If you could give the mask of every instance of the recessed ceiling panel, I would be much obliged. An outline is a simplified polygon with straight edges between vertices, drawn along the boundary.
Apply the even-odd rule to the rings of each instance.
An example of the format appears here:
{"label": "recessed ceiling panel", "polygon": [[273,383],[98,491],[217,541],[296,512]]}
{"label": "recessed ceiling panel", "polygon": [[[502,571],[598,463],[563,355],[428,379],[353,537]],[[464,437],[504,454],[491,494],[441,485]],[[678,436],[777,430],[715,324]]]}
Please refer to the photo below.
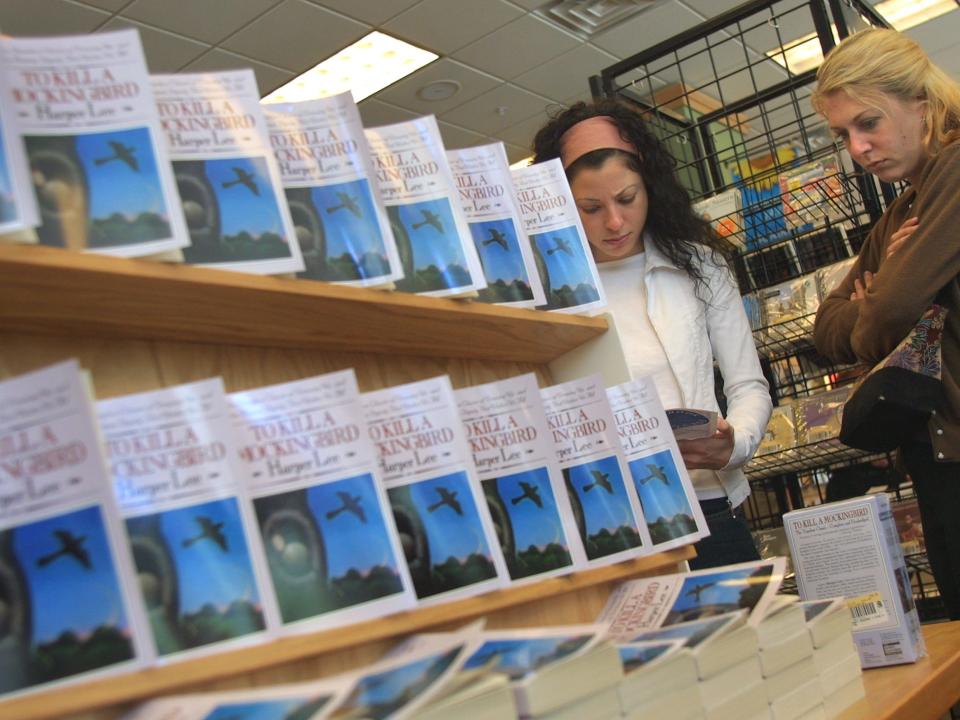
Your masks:
{"label": "recessed ceiling panel", "polygon": [[423,0],[415,6],[386,22],[383,27],[385,31],[438,53],[449,54],[492,32],[524,14],[522,10],[502,0]]}

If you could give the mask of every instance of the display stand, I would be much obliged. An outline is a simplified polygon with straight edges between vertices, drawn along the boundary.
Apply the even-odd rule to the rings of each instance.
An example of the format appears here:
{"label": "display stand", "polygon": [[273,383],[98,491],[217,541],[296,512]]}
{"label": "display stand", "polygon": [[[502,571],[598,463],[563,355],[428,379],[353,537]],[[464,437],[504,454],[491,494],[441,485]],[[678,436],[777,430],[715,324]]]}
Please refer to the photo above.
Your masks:
{"label": "display stand", "polygon": [[[554,382],[549,364],[584,344],[604,337],[605,320],[336,286],[328,284],[73,253],[50,248],[0,245],[0,379],[74,357],[91,372],[97,397],[105,398],[222,375],[228,391],[237,391],[353,367],[363,392],[447,373],[457,388],[534,371],[543,387]],[[431,629],[452,629],[483,615],[494,628],[591,622],[600,611],[613,584],[630,577],[674,572],[695,553],[687,547],[624,563],[320,633],[284,639],[260,646],[43,691],[0,703],[0,718],[34,719],[80,717],[90,720],[117,718],[139,701],[165,694],[302,681],[333,674],[376,660],[404,634]]]}

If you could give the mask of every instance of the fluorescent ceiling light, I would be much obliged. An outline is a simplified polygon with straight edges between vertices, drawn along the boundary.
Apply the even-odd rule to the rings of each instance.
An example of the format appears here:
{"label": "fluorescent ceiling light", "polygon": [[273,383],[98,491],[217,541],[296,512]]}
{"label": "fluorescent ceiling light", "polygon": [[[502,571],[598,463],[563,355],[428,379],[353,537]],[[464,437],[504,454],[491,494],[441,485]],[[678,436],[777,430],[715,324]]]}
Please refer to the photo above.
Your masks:
{"label": "fluorescent ceiling light", "polygon": [[[906,30],[957,8],[956,0],[885,0],[876,5],[874,9],[899,31]],[[782,51],[778,49],[767,52],[766,55],[795,75],[819,66],[823,60],[820,44],[815,33],[810,33],[788,44]],[[832,26],[835,40],[837,37],[836,28]]]}
{"label": "fluorescent ceiling light", "polygon": [[533,162],[534,155],[530,155],[509,165],[510,169],[519,169],[530,166]]}
{"label": "fluorescent ceiling light", "polygon": [[437,59],[439,55],[416,47],[378,31],[374,31],[275,90],[263,98],[263,102],[295,102],[325,97],[348,91],[352,92],[354,101],[358,102]]}

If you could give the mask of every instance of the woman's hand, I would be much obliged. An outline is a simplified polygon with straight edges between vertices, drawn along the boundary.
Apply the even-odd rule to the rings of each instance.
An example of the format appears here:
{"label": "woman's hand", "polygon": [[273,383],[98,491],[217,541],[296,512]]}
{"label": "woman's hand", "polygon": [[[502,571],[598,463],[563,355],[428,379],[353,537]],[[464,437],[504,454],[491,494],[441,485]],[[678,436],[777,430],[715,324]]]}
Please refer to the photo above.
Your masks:
{"label": "woman's hand", "polygon": [[911,217],[906,220],[897,231],[892,234],[886,249],[885,258],[888,259],[898,251],[917,228],[920,220],[916,217]]}
{"label": "woman's hand", "polygon": [[725,420],[721,418],[717,420],[717,429],[712,437],[690,440],[681,440],[677,442],[685,464],[688,469],[720,469],[726,466],[732,455],[734,444],[734,428]]}

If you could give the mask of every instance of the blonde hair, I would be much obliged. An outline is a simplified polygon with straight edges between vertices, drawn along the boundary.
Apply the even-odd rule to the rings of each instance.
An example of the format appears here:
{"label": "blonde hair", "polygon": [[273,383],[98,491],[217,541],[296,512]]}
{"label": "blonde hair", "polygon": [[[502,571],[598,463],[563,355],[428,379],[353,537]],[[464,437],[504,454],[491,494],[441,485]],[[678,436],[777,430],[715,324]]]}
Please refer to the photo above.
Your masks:
{"label": "blonde hair", "polygon": [[842,91],[856,102],[883,109],[886,98],[893,97],[903,102],[915,99],[926,101],[923,107],[925,132],[923,142],[925,149],[933,154],[960,135],[960,85],[934,64],[914,40],[896,30],[879,28],[861,31],[847,38],[829,53],[817,73],[817,84],[811,99],[814,109],[822,115],[824,102],[831,94]]}

